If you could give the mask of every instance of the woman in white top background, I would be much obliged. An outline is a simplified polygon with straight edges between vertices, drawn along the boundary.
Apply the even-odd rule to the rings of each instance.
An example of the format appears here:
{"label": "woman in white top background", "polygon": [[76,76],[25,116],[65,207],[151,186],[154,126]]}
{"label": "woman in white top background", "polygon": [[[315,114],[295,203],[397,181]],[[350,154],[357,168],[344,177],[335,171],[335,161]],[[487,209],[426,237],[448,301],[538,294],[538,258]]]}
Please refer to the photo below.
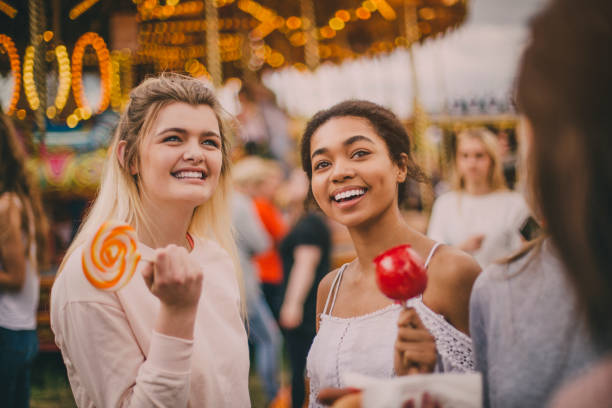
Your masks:
{"label": "woman in white top background", "polygon": [[[310,406],[318,406],[317,397],[323,397],[322,389],[344,389],[343,373],[354,372],[384,378],[417,372],[446,371],[469,371],[472,367],[471,344],[468,335],[468,303],[472,285],[480,269],[473,259],[455,248],[445,246],[437,247],[436,242],[408,226],[400,210],[409,177],[422,182],[424,177],[412,159],[409,138],[401,123],[392,112],[374,103],[363,101],[346,101],[318,113],[309,121],[302,140],[301,151],[302,165],[311,182],[311,191],[318,205],[328,217],[348,227],[357,255],[355,260],[328,274],[320,283],[317,298],[317,333],[308,357],[307,370],[310,381]],[[404,311],[381,293],[376,284],[373,259],[384,250],[408,242],[428,265],[428,286],[422,298],[411,299],[410,308]]]}
{"label": "woman in white top background", "polygon": [[434,203],[427,234],[430,238],[456,247],[473,255],[482,267],[519,249],[522,241],[519,230],[530,214],[522,194],[508,190],[505,184],[496,136],[486,128],[470,128],[458,133],[453,165],[454,167],[451,181],[452,191],[442,194]]}

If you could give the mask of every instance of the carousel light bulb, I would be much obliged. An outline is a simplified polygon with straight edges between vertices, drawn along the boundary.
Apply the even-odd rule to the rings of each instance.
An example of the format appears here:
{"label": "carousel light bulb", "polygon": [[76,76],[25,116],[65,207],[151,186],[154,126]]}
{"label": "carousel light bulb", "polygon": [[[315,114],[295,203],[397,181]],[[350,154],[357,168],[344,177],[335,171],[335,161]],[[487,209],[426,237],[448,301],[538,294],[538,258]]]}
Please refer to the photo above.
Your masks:
{"label": "carousel light bulb", "polygon": [[342,30],[345,26],[345,22],[339,18],[338,17],[334,17],[329,20],[329,26],[336,31],[338,31]]}
{"label": "carousel light bulb", "polygon": [[68,116],[66,120],[66,123],[69,128],[73,128],[76,127],[79,121],[75,114],[72,114]]}

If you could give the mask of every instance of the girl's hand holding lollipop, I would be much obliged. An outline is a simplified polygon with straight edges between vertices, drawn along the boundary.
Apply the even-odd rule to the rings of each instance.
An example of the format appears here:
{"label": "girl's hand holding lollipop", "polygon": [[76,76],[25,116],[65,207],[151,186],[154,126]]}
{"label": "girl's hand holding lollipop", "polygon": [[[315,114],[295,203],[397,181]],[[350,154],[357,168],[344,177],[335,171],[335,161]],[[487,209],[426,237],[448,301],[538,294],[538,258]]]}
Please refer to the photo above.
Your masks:
{"label": "girl's hand holding lollipop", "polygon": [[401,375],[433,372],[437,359],[435,340],[423,324],[414,308],[408,307],[406,303],[408,299],[421,295],[425,290],[427,283],[427,274],[419,255],[408,245],[402,245],[390,249],[375,258],[377,284],[382,292],[388,297],[404,305],[398,320],[398,335],[395,345],[394,367],[397,375]]}
{"label": "girl's hand holding lollipop", "polygon": [[[175,245],[171,245],[156,250],[154,259],[143,258],[138,249],[138,243],[135,230],[129,225],[114,221],[106,221],[99,229],[83,251],[82,260],[83,272],[90,283],[98,289],[108,291],[117,291],[127,284],[132,277],[139,262],[144,261],[148,263],[142,270],[144,280],[151,293],[161,301],[160,313],[156,330],[164,334],[171,334],[178,337],[192,338],[192,324],[183,324],[187,321],[190,323],[195,317],[202,286],[203,275],[200,267],[191,260],[186,249]],[[178,330],[185,326],[186,330]]]}

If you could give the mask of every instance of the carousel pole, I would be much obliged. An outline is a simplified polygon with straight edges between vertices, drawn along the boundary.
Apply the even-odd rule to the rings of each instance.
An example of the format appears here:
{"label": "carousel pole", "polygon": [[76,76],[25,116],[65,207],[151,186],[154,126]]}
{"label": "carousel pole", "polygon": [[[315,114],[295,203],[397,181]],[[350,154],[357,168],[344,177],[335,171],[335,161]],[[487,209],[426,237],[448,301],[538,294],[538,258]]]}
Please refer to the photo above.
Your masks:
{"label": "carousel pole", "polygon": [[255,73],[254,69],[251,68],[249,64],[251,60],[252,56],[252,44],[250,39],[247,33],[241,30],[240,34],[241,41],[241,54],[240,63],[242,71],[243,78],[245,82],[250,82],[255,83],[257,80],[257,76]]}
{"label": "carousel pole", "polygon": [[302,25],[304,33],[306,36],[306,42],[304,48],[306,65],[311,71],[317,68],[320,62],[318,41],[316,35],[316,27],[315,12],[313,0],[300,0],[301,13],[302,17]]}
{"label": "carousel pole", "polygon": [[207,68],[211,76],[214,87],[219,88],[223,80],[222,75],[222,67],[219,44],[219,23],[218,12],[215,0],[205,0],[206,26],[206,46]]}
{"label": "carousel pole", "polygon": [[[428,125],[428,120],[427,115],[420,102],[419,92],[418,75],[416,67],[416,58],[414,53],[413,46],[419,39],[419,28],[417,22],[417,10],[418,0],[404,0],[404,16],[405,30],[408,49],[412,83],[413,95],[413,142],[417,159],[425,170],[427,174],[431,174],[433,165],[432,150],[427,141],[425,135]],[[421,198],[422,203],[425,210],[429,211],[433,204],[433,195],[429,188],[423,182],[420,186]]]}
{"label": "carousel pole", "polygon": [[47,100],[45,62],[45,51],[43,47],[43,42],[42,35],[46,25],[45,10],[43,0],[29,0],[28,5],[30,17],[30,22],[29,27],[31,44],[34,50],[34,66],[33,70],[36,88],[39,97],[40,103],[38,107],[34,112],[35,119],[40,135],[40,144],[44,143],[46,126],[45,123],[45,116]]}
{"label": "carousel pole", "polygon": [[419,97],[418,81],[416,67],[415,58],[413,50],[413,44],[419,39],[419,29],[417,23],[417,10],[415,0],[404,0],[404,15],[405,33],[409,56],[409,60],[411,71],[411,75],[413,91],[413,98],[415,105],[418,101]]}

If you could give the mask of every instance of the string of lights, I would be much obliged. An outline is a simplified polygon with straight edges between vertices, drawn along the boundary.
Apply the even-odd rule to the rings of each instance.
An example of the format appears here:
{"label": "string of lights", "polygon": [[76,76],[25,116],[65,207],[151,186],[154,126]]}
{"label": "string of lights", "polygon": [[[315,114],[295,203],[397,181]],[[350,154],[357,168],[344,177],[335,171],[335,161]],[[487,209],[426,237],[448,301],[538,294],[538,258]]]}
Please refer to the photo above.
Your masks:
{"label": "string of lights", "polygon": [[111,85],[111,69],[110,54],[103,38],[96,33],[89,32],[81,36],[75,45],[72,56],[72,86],[74,98],[78,108],[91,111],[91,110],[84,94],[82,78],[83,70],[83,57],[86,46],[92,46],[97,56],[100,70],[101,99],[96,113],[102,113],[108,106],[110,101]]}
{"label": "string of lights", "polygon": [[2,46],[9,58],[10,68],[13,78],[13,88],[7,112],[10,116],[14,113],[16,109],[20,94],[21,77],[19,56],[13,40],[8,36],[0,33],[0,45]]}

